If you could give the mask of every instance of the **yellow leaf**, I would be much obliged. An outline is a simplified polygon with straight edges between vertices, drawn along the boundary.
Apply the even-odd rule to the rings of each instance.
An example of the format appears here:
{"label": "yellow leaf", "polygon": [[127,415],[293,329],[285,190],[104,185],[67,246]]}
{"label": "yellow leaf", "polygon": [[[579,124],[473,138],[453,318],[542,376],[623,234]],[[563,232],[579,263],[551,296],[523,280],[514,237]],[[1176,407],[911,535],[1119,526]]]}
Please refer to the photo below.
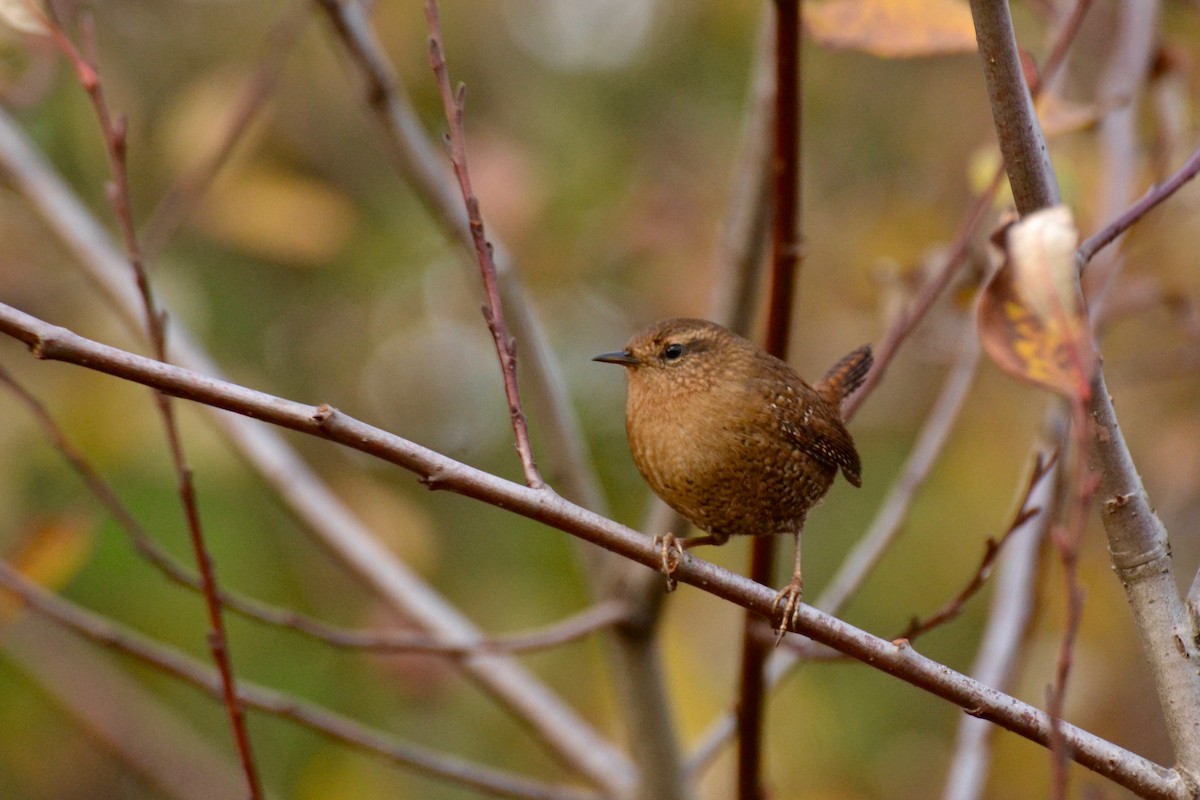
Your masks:
{"label": "yellow leaf", "polygon": [[1078,289],[1075,260],[1078,236],[1069,208],[1059,206],[1033,213],[1007,230],[1005,262],[983,291],[978,312],[978,324],[982,343],[991,358],[1004,370],[1017,377],[1075,400],[1083,400],[1088,394],[1096,359],[1089,325]]}
{"label": "yellow leaf", "polygon": [[827,0],[827,2],[807,4],[804,8],[804,20],[807,31],[816,43],[829,48],[858,50],[883,58],[918,57],[975,52],[976,48],[974,25],[967,4],[958,0]]}

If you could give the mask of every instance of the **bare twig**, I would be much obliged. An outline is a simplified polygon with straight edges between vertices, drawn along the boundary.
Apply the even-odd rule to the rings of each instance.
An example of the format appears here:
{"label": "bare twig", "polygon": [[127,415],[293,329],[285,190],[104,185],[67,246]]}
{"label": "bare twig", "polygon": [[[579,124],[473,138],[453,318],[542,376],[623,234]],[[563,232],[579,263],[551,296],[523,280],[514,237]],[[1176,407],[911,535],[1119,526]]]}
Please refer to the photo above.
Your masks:
{"label": "bare twig", "polygon": [[1166,181],[1149,189],[1144,196],[1123,213],[1083,242],[1078,249],[1076,259],[1079,269],[1084,269],[1096,254],[1114,241],[1156,207],[1171,197],[1200,172],[1200,147],[1190,155],[1183,166]]}
{"label": "bare twig", "polygon": [[[0,303],[0,332],[24,342],[37,357],[76,364],[192,400],[336,442],[387,461],[415,473],[430,488],[450,491],[491,504],[566,532],[657,571],[662,555],[650,538],[548,492],[531,489],[474,468],[356,420],[327,406],[315,407],[279,398],[103,345],[44,322]],[[901,647],[860,630],[807,605],[800,605],[793,630],[944,699],[1035,742],[1048,744],[1051,722],[1045,713],[954,671],[908,647]],[[1189,784],[1177,773],[1064,722],[1063,730],[1074,761],[1148,798],[1190,799]],[[770,619],[775,613],[776,591],[686,553],[673,577]]]}
{"label": "bare twig", "polygon": [[[85,42],[93,57],[85,59],[56,21],[48,27],[52,37],[74,68],[80,83],[90,98],[100,126],[110,164],[112,180],[108,188],[108,195],[120,228],[144,312],[146,330],[157,359],[167,361],[165,318],[159,309],[149,279],[133,219],[127,163],[127,122],[123,116],[113,116],[108,106],[94,56],[95,44],[91,15],[83,17]],[[187,462],[170,396],[156,392],[155,399],[163,424],[177,479],[178,490],[195,559],[199,567],[210,631],[206,640],[220,676],[229,720],[252,800],[262,798],[262,788],[242,710],[237,700],[234,673],[219,600],[215,571],[205,540],[196,498],[192,471]]]}
{"label": "bare twig", "polygon": [[957,617],[971,598],[982,588],[990,576],[992,568],[1008,541],[1018,532],[1026,528],[1031,521],[1046,510],[1033,504],[1033,498],[1043,480],[1052,472],[1057,460],[1057,453],[1045,460],[1040,452],[1036,458],[1029,482],[1019,503],[1017,513],[1003,534],[997,539],[989,537],[985,544],[985,551],[978,568],[961,591],[935,613],[923,619],[914,618],[906,629],[895,638],[912,640]]}
{"label": "bare twig", "polygon": [[483,314],[495,344],[503,378],[504,388],[516,442],[527,485],[536,489],[545,486],[535,463],[517,381],[515,344],[508,334],[491,246],[486,237],[479,201],[473,192],[468,169],[463,121],[465,94],[465,86],[460,84],[457,90],[452,90],[444,54],[440,19],[436,0],[427,0],[424,8],[430,30],[429,47],[431,64],[436,78],[449,129],[448,140],[451,161],[466,209],[469,227],[485,290]]}
{"label": "bare twig", "polygon": [[[543,800],[591,800],[594,794],[573,787],[549,785],[417,746],[369,728],[354,720],[290,695],[242,681],[237,688],[239,704],[286,719],[333,739],[442,780],[494,795],[530,800],[536,798]],[[77,606],[38,587],[5,562],[0,561],[0,585],[13,592],[38,613],[93,641],[136,658],[217,698],[224,692],[219,677],[189,657]]]}
{"label": "bare twig", "polygon": [[[1021,657],[1022,645],[1033,614],[1041,545],[1056,501],[1055,475],[1046,475],[1031,491],[1024,505],[1046,509],[1010,535],[1011,541],[1000,560],[987,623],[971,672],[972,677],[987,685],[1005,692]],[[983,796],[990,757],[990,745],[997,728],[973,717],[965,716],[960,720],[951,761],[942,795],[943,800],[975,800]],[[1036,460],[1041,463],[1044,457],[1039,453]],[[1047,468],[1057,470],[1057,462]]]}
{"label": "bare twig", "polygon": [[[782,359],[786,359],[797,276],[802,260],[800,176],[801,128],[801,65],[800,0],[774,0],[774,31],[775,97],[773,123],[771,265],[764,349]],[[764,668],[769,650],[756,634],[760,621],[747,613],[743,624],[738,695],[736,714],[738,737],[737,768],[737,797],[741,800],[761,800],[765,793],[762,775],[762,739],[765,727],[766,684]],[[756,537],[751,546],[749,577],[760,584],[771,581],[774,570],[775,537]],[[798,537],[794,546],[801,547]]]}

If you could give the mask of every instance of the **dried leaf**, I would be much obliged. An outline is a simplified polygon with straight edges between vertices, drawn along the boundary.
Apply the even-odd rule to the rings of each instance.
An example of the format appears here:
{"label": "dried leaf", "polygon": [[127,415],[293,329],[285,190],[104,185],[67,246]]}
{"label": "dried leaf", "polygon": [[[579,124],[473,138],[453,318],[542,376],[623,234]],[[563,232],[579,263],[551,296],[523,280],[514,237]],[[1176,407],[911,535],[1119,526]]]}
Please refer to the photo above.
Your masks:
{"label": "dried leaf", "polygon": [[976,50],[974,25],[967,4],[958,0],[828,0],[827,2],[807,4],[803,10],[806,29],[815,42],[824,47],[863,51],[882,58],[898,58],[970,53]]}
{"label": "dried leaf", "polygon": [[49,32],[45,22],[41,3],[36,0],[0,0],[0,23],[4,23],[18,31],[25,33],[38,34],[45,34]]}
{"label": "dried leaf", "polygon": [[1014,376],[1073,399],[1087,398],[1095,361],[1090,328],[1079,293],[1074,255],[1079,239],[1069,208],[1059,206],[1033,213],[1007,230],[1005,262],[983,291],[978,312],[978,323],[983,347],[999,366]]}

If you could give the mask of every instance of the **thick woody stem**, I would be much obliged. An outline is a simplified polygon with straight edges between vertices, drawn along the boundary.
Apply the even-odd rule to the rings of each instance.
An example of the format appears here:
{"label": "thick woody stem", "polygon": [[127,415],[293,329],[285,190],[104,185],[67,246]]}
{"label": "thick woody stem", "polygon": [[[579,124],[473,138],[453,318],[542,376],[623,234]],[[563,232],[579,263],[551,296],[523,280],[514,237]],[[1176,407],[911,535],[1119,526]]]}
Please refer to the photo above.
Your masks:
{"label": "thick woody stem", "polygon": [[[1096,493],[1114,567],[1124,587],[1139,630],[1144,653],[1151,666],[1168,732],[1182,773],[1193,787],[1200,772],[1200,677],[1197,672],[1196,634],[1175,583],[1167,534],[1151,507],[1126,445],[1101,370],[1097,369],[1091,387],[1087,410],[1094,424],[1090,441],[1090,463],[1097,476]],[[971,0],[971,5],[998,136],[1019,212],[1023,215],[1058,202],[1058,186],[1020,68],[1008,5],[1004,0]]]}

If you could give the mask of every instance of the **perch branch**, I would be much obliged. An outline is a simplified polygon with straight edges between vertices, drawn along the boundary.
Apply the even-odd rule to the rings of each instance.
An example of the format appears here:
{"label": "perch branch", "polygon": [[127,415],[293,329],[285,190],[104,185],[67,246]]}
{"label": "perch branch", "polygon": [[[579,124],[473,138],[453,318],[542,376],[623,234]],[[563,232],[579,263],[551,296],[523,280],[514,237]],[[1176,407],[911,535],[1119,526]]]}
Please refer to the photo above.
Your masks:
{"label": "perch branch", "polygon": [[[328,406],[312,406],[283,399],[100,344],[0,303],[0,332],[26,344],[37,358],[66,362],[143,384],[179,397],[213,406],[348,446],[413,472],[428,488],[450,491],[544,523],[655,570],[661,568],[661,554],[648,537],[561,498],[547,490],[534,490],[482,471],[354,419]],[[1051,724],[1048,714],[984,685],[908,648],[873,636],[808,605],[801,605],[793,630],[944,699],[1037,743],[1048,744]],[[1192,797],[1189,783],[1179,774],[1065,722],[1061,727],[1072,760],[1145,797],[1181,800]],[[685,552],[672,577],[769,619],[778,614],[773,590]]]}

